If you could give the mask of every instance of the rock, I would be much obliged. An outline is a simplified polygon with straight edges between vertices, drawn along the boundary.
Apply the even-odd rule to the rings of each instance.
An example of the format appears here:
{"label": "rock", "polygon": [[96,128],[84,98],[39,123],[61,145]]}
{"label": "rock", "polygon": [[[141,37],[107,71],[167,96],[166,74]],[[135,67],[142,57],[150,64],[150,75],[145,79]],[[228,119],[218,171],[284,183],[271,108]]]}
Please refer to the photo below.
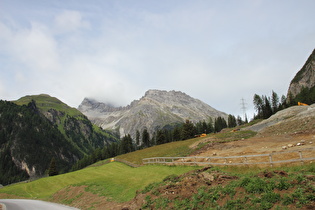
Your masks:
{"label": "rock", "polygon": [[304,88],[311,88],[315,86],[315,48],[309,57],[306,62],[301,69],[292,80],[289,87],[287,95],[287,99],[289,103],[290,97],[290,96],[294,97],[299,94],[302,90]]}
{"label": "rock", "polygon": [[287,149],[287,146],[282,146],[283,151],[284,150]]}
{"label": "rock", "polygon": [[315,175],[305,175],[305,179],[306,178],[312,181],[315,181]]}
{"label": "rock", "polygon": [[288,144],[287,147],[290,147],[288,148],[295,146],[292,144]]}
{"label": "rock", "polygon": [[203,178],[205,181],[210,182],[214,181],[215,177],[211,174],[206,172],[203,172],[199,174],[203,177]]}

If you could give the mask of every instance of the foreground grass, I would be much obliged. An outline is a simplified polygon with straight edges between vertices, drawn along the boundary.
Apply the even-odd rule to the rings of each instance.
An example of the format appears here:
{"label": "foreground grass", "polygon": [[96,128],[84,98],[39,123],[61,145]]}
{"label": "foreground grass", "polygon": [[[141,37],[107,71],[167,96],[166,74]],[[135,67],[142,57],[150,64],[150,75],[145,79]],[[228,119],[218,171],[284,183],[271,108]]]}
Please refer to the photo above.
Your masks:
{"label": "foreground grass", "polygon": [[0,189],[0,194],[4,193],[27,198],[48,200],[54,194],[60,190],[70,186],[80,186],[82,185],[87,186],[86,190],[96,194],[105,196],[115,201],[121,202],[131,200],[135,195],[136,191],[143,188],[150,183],[160,181],[167,176],[174,174],[178,175],[194,169],[194,167],[180,166],[173,167],[167,166],[159,166],[155,165],[145,166],[138,168],[133,168],[121,163],[116,162],[96,167],[91,167],[78,171],[56,176],[44,178],[28,183],[22,183],[9,186]]}

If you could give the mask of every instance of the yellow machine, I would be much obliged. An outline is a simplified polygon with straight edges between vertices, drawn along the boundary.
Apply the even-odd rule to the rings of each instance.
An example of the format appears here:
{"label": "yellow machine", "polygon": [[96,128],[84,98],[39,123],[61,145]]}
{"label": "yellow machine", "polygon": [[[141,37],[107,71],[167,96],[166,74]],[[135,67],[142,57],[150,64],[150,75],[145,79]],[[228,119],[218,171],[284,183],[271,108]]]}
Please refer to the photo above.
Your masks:
{"label": "yellow machine", "polygon": [[206,137],[207,136],[204,132],[203,134],[197,135],[194,136],[196,137]]}
{"label": "yellow machine", "polygon": [[308,106],[308,104],[303,103],[299,102],[298,101],[298,106]]}

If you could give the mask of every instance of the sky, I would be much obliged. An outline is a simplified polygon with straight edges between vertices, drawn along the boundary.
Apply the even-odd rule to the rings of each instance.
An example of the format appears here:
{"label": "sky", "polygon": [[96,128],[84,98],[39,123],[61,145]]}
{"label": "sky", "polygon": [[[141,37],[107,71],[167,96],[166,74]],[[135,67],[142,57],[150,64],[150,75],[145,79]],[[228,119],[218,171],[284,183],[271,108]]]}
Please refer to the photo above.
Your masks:
{"label": "sky", "polygon": [[230,114],[243,116],[241,100],[245,101],[247,115],[250,119],[254,113],[253,100],[254,94],[271,96],[271,92],[275,91],[279,96],[286,95],[290,82],[303,65],[315,47],[315,0],[309,0],[144,0],[17,0],[0,0],[0,100],[15,100],[26,95],[47,94],[58,98],[70,106],[77,108],[85,97],[118,106],[125,106],[140,98],[150,89],[181,91],[208,104],[216,109]]}

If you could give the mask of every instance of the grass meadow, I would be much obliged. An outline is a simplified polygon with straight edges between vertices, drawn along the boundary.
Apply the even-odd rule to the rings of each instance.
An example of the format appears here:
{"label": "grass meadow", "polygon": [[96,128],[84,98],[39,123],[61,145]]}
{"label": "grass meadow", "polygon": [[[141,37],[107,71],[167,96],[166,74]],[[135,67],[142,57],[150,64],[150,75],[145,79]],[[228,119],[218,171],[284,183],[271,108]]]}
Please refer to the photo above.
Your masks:
{"label": "grass meadow", "polygon": [[42,178],[32,182],[15,184],[0,189],[0,198],[2,193],[4,193],[32,199],[48,199],[56,192],[69,186],[80,186],[82,185],[87,186],[86,190],[96,194],[105,196],[115,201],[122,202],[132,199],[135,195],[137,190],[142,189],[149,184],[153,182],[158,182],[163,180],[167,176],[174,174],[178,175],[187,172],[196,168],[197,167],[179,166],[166,166],[150,165],[137,168],[133,168],[122,163],[116,162],[111,163],[96,167],[90,167],[77,171],[69,173],[51,177]]}

